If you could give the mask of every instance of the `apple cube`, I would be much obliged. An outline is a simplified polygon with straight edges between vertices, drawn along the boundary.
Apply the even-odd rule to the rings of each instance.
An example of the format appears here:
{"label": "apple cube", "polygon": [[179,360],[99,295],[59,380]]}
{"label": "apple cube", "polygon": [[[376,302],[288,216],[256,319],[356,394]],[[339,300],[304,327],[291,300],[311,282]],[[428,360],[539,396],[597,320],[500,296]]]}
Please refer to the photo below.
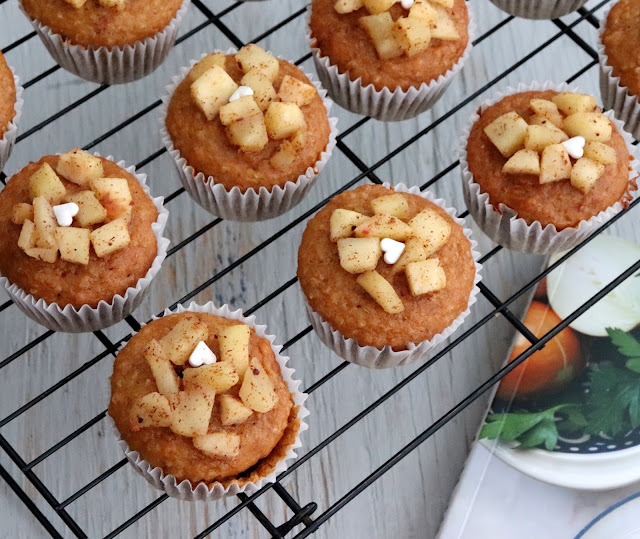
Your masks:
{"label": "apple cube", "polygon": [[22,225],[26,219],[33,221],[34,217],[34,213],[33,206],[27,203],[18,203],[13,206],[12,211],[12,222],[15,224]]}
{"label": "apple cube", "polygon": [[596,141],[601,142],[607,142],[611,139],[612,131],[612,127],[610,121],[604,114],[597,112],[578,112],[564,118],[563,129],[570,137],[581,136],[588,142]]}
{"label": "apple cube", "polygon": [[245,74],[252,70],[257,70],[268,78],[272,82],[277,79],[279,71],[279,60],[275,57],[267,52],[256,44],[251,43],[242,48],[236,53],[235,58],[239,66]]}
{"label": "apple cube", "polygon": [[192,388],[192,389],[181,391],[171,397],[170,402],[172,408],[171,415],[170,429],[175,433],[182,436],[190,437],[201,436],[207,434],[208,429],[215,398],[215,394],[199,388]]}
{"label": "apple cube", "polygon": [[563,122],[563,117],[560,113],[556,104],[551,101],[543,99],[532,99],[530,102],[530,107],[536,116],[546,119],[559,128],[562,128]]}
{"label": "apple cube", "polygon": [[80,209],[74,218],[76,223],[81,227],[89,227],[95,224],[104,222],[107,217],[107,212],[106,208],[102,206],[92,191],[82,191],[66,197],[66,201],[76,203]]}
{"label": "apple cube", "polygon": [[568,153],[564,145],[560,144],[548,146],[543,150],[541,157],[539,183],[543,184],[570,178],[572,166]]}
{"label": "apple cube", "polygon": [[18,241],[18,246],[24,251],[31,249],[35,247],[36,234],[35,225],[33,221],[27,219],[23,222],[22,226]]}
{"label": "apple cube", "polygon": [[437,19],[435,23],[431,25],[431,39],[439,39],[448,41],[461,39],[453,19],[448,12],[446,8],[438,5],[433,5],[437,13]]}
{"label": "apple cube", "polygon": [[131,212],[132,196],[127,178],[100,178],[91,182],[91,187],[96,196],[99,200],[101,205],[107,210],[107,219],[113,220],[123,216],[130,218]]}
{"label": "apple cube", "polygon": [[52,168],[48,163],[44,163],[29,179],[29,191],[31,198],[44,197],[50,202],[58,203],[66,194],[66,189],[63,183]]}
{"label": "apple cube", "polygon": [[402,17],[397,20],[394,25],[392,31],[393,37],[400,46],[407,56],[411,57],[425,50],[429,47],[431,36],[431,29],[428,21],[418,18]]}
{"label": "apple cube", "polygon": [[245,406],[240,399],[231,395],[224,394],[219,396],[221,422],[223,426],[236,425],[241,424],[247,420],[253,413],[253,410]]}
{"label": "apple cube", "polygon": [[220,120],[223,125],[227,126],[236,121],[258,114],[262,114],[260,109],[252,96],[245,96],[241,98],[223,105],[220,109]]}
{"label": "apple cube", "polygon": [[82,228],[68,227],[58,227],[55,232],[55,237],[58,248],[60,252],[60,259],[77,264],[87,265],[89,261],[90,241],[90,230]]}
{"label": "apple cube", "polygon": [[51,204],[43,196],[33,199],[34,217],[34,221],[36,232],[36,247],[48,249],[52,249],[57,248],[55,237],[55,231],[58,225]]}
{"label": "apple cube", "polygon": [[225,70],[217,65],[214,65],[191,84],[190,89],[192,97],[194,101],[204,114],[207,120],[213,120],[218,114],[221,107],[226,104],[233,93],[237,90],[238,86]]}
{"label": "apple cube", "polygon": [[407,278],[412,295],[416,296],[437,291],[446,287],[446,275],[442,266],[440,266],[438,257],[418,262],[413,262],[407,265],[405,269]]}
{"label": "apple cube", "polygon": [[240,377],[243,377],[249,364],[249,345],[251,330],[248,325],[240,323],[235,325],[224,328],[219,335],[219,341],[221,360],[232,363]]}
{"label": "apple cube", "polygon": [[185,314],[167,334],[159,340],[166,358],[176,365],[184,365],[188,360],[190,355],[200,341],[206,341],[209,335],[208,326],[195,315],[191,314]]}
{"label": "apple cube", "polygon": [[297,132],[306,128],[306,124],[304,114],[298,105],[294,103],[272,102],[266,112],[264,120],[269,137],[276,140],[280,140],[292,136]]}
{"label": "apple cube", "polygon": [[186,390],[193,386],[197,386],[208,389],[216,393],[221,393],[228,390],[239,382],[240,378],[233,364],[227,361],[223,361],[195,368],[185,368],[183,372],[183,380]]}
{"label": "apple cube", "polygon": [[230,142],[235,145],[240,146],[241,150],[247,152],[256,152],[261,150],[268,144],[268,135],[264,117],[262,113],[258,112],[252,116],[246,117],[230,124],[227,128],[227,132]]}
{"label": "apple cube", "polygon": [[144,356],[151,370],[159,392],[166,397],[176,394],[180,391],[180,379],[175,370],[173,365],[166,356],[163,347],[158,340],[153,339],[149,344],[144,352]]}
{"label": "apple cube", "polygon": [[540,175],[540,157],[537,151],[525,149],[517,152],[506,162],[502,169],[503,172],[507,174],[530,174],[538,176]]}
{"label": "apple cube", "polygon": [[369,13],[374,15],[386,12],[395,4],[397,0],[362,0],[363,5]]}
{"label": "apple cube", "polygon": [[391,33],[389,36],[383,39],[378,41],[374,41],[374,45],[377,54],[381,59],[386,60],[396,58],[403,55],[404,51],[398,42]]}
{"label": "apple cube", "polygon": [[278,401],[278,396],[272,381],[267,373],[258,359],[252,358],[247,369],[239,392],[239,396],[245,406],[259,413],[265,413],[274,408]]}
{"label": "apple cube", "polygon": [[332,242],[336,242],[342,238],[347,238],[351,236],[358,225],[369,219],[370,218],[358,212],[345,209],[337,209],[333,211],[330,220],[330,238]]}
{"label": "apple cube", "polygon": [[334,3],[334,8],[337,13],[342,14],[350,13],[359,9],[364,6],[362,0],[337,0],[335,4]]}
{"label": "apple cube", "polygon": [[60,155],[56,168],[57,173],[70,181],[79,185],[84,186],[92,180],[102,177],[104,173],[101,159],[83,150],[77,148]]}
{"label": "apple cube", "polygon": [[357,226],[354,232],[356,237],[361,238],[368,238],[372,237],[381,238],[390,238],[399,241],[404,241],[413,234],[412,228],[401,220],[389,214],[378,213]]}
{"label": "apple cube", "polygon": [[548,126],[536,125],[529,125],[526,132],[524,144],[526,150],[531,150],[535,152],[541,152],[546,147],[553,144],[558,144],[568,139],[567,135],[562,131],[549,122]]}
{"label": "apple cube", "polygon": [[435,4],[439,4],[445,8],[449,9],[453,8],[454,4],[454,0],[429,0]]}
{"label": "apple cube", "polygon": [[53,263],[57,260],[58,254],[57,248],[31,248],[24,251],[30,257],[49,263]]}
{"label": "apple cube", "polygon": [[436,9],[429,3],[424,1],[415,2],[409,11],[409,18],[417,18],[422,19],[428,22],[430,26],[435,26],[437,22],[438,18],[438,13]]}
{"label": "apple cube", "polygon": [[276,97],[276,91],[270,79],[258,70],[251,70],[242,77],[241,81],[241,85],[250,87],[254,91],[253,98],[262,112],[266,111],[271,103]]}
{"label": "apple cube", "polygon": [[409,216],[409,205],[404,195],[400,193],[395,193],[393,194],[376,198],[371,201],[371,206],[375,214],[387,214],[403,220]]}
{"label": "apple cube", "polygon": [[429,251],[429,256],[441,248],[447,241],[451,233],[451,226],[448,220],[440,215],[433,209],[427,208],[419,213],[409,221],[409,225],[412,229],[415,235],[425,240],[425,247]]}
{"label": "apple cube", "polygon": [[297,154],[293,152],[287,147],[281,147],[270,159],[271,166],[277,170],[281,171],[285,171],[289,169],[297,157]]}
{"label": "apple cube", "polygon": [[577,160],[571,171],[571,178],[570,176],[571,185],[586,194],[590,191],[593,186],[602,175],[605,169],[605,165],[602,164],[585,157],[584,157]]}
{"label": "apple cube", "polygon": [[70,4],[77,9],[81,8],[86,2],[88,0],[65,0],[66,2]]}
{"label": "apple cube", "polygon": [[171,423],[171,407],[167,398],[163,395],[157,392],[153,392],[140,397],[133,405],[131,411],[131,430],[136,431],[150,427],[168,427]]}
{"label": "apple cube", "polygon": [[116,9],[120,11],[124,9],[126,5],[126,0],[99,0],[99,4],[104,7],[115,7]]}
{"label": "apple cube", "polygon": [[309,104],[313,100],[317,93],[316,88],[312,85],[305,83],[300,80],[289,75],[286,75],[282,81],[277,96],[281,101],[294,103],[301,107]]}
{"label": "apple cube", "polygon": [[340,262],[341,267],[347,272],[355,274],[375,269],[382,254],[380,243],[380,239],[376,237],[369,238],[345,238],[339,239],[337,243]]}
{"label": "apple cube", "polygon": [[241,438],[238,434],[221,431],[193,437],[193,441],[194,447],[207,455],[220,458],[233,458],[239,454],[241,445]]}
{"label": "apple cube", "polygon": [[593,96],[585,94],[581,94],[566,92],[558,94],[552,98],[553,103],[555,103],[559,110],[568,116],[578,112],[594,112],[597,106],[596,98]]}
{"label": "apple cube", "polygon": [[434,243],[419,236],[415,236],[408,239],[405,243],[405,248],[402,254],[398,260],[393,266],[393,274],[397,273],[405,268],[407,264],[428,259],[435,251],[434,248]]}
{"label": "apple cube", "polygon": [[615,164],[617,160],[616,152],[614,148],[600,142],[587,142],[584,148],[584,156],[603,165]]}
{"label": "apple cube", "polygon": [[92,244],[97,256],[101,258],[109,255],[125,248],[130,244],[131,240],[128,230],[128,225],[127,220],[123,218],[118,218],[92,231],[90,235]]}
{"label": "apple cube", "polygon": [[391,284],[381,275],[377,271],[373,270],[358,276],[357,283],[383,308],[385,312],[392,314],[396,314],[404,311],[404,305]]}
{"label": "apple cube", "polygon": [[215,66],[225,69],[226,57],[223,53],[209,53],[193,66],[188,75],[188,76],[191,81],[195,81],[208,70]]}
{"label": "apple cube", "polygon": [[398,57],[403,54],[403,50],[400,45],[395,39],[393,35],[393,30],[394,22],[389,12],[386,11],[375,15],[364,16],[359,18],[359,23],[369,35],[376,49],[378,56],[383,59],[389,59]]}
{"label": "apple cube", "polygon": [[524,148],[524,143],[528,126],[527,122],[515,112],[510,112],[502,115],[485,127],[483,131],[504,157],[509,157],[519,150]]}

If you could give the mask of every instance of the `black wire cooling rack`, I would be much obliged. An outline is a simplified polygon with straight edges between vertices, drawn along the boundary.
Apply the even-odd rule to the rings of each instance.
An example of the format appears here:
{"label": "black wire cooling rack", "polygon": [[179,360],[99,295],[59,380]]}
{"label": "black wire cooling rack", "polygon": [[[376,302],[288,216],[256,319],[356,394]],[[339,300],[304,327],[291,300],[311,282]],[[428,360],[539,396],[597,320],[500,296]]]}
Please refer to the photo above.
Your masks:
{"label": "black wire cooling rack", "polygon": [[[609,292],[640,269],[639,260],[540,339],[536,338],[508,308],[529,291],[549,273],[595,237],[637,206],[640,201],[639,196],[591,237],[562,257],[502,302],[482,281],[479,290],[494,308],[473,325],[461,329],[453,340],[414,371],[320,443],[293,462],[275,483],[269,484],[251,496],[239,494],[240,503],[196,535],[196,539],[204,538],[245,508],[249,510],[272,537],[285,538],[296,527],[304,525],[295,538],[307,537],[488,390]],[[330,443],[360,421],[496,316],[501,315],[531,342],[531,346],[516,359],[490,377],[401,449],[320,514],[316,514],[317,504],[313,502],[303,506],[283,487],[280,481],[302,466]],[[344,138],[368,122],[370,118],[362,118],[338,135],[337,147],[361,172],[326,198],[177,301],[170,308],[185,303],[322,208],[332,197],[365,179],[375,183],[382,183],[376,172],[380,167],[507,76],[563,36],[567,36],[592,59],[566,81],[571,82],[597,66],[597,52],[574,31],[574,27],[584,21],[597,28],[598,22],[593,13],[608,3],[604,0],[590,9],[582,8],[577,12],[577,18],[568,24],[560,20],[552,21],[558,30],[546,41],[450,109],[371,166],[365,165],[345,143]],[[58,500],[32,469],[106,417],[105,410],[29,462],[25,461],[4,436],[0,434],[0,446],[75,536],[83,538],[88,536],[67,511],[67,507],[124,466],[127,462],[125,457],[64,500]],[[100,330],[94,334],[104,346],[104,351],[10,414],[0,420],[1,429],[109,355],[113,355],[129,335],[114,343]],[[221,19],[243,4],[238,1],[216,14],[200,0],[192,0],[193,6],[203,14],[206,20],[177,39],[178,44],[213,24],[237,47],[245,45]],[[271,488],[280,497],[292,512],[292,517],[277,526],[253,502]],[[4,467],[0,466],[0,475],[51,536],[57,538],[63,537]],[[47,118],[18,136],[18,143],[106,90],[108,86],[102,85]],[[87,151],[160,106],[161,101],[157,100],[84,146]],[[168,494],[162,494],[111,532],[105,537],[114,538],[165,501]],[[250,41],[259,42],[295,19],[302,25],[306,5]],[[0,362],[0,370],[52,335],[53,331],[47,331]],[[186,238],[169,250],[169,257],[221,222],[215,219]],[[298,282],[295,276],[244,313],[249,315]],[[349,363],[343,362],[305,390],[310,394],[342,371]],[[458,166],[460,162],[454,161],[421,186],[424,191]],[[474,40],[475,46],[509,23],[514,17],[507,17]],[[26,82],[25,89],[37,84],[61,68],[56,65]],[[4,54],[20,46],[36,35],[32,31],[2,49]],[[166,150],[161,148],[135,165],[139,169],[161,156]],[[284,351],[312,331],[308,326],[284,344]],[[502,248],[498,245],[479,260],[482,264],[496,255]],[[135,332],[141,325],[132,315],[125,320]],[[181,187],[164,198],[166,203],[184,192]],[[298,65],[312,57],[309,52],[294,63]],[[12,305],[9,301],[0,305],[0,313]],[[7,177],[0,172],[0,181],[5,182]],[[466,210],[459,217],[468,216]]]}

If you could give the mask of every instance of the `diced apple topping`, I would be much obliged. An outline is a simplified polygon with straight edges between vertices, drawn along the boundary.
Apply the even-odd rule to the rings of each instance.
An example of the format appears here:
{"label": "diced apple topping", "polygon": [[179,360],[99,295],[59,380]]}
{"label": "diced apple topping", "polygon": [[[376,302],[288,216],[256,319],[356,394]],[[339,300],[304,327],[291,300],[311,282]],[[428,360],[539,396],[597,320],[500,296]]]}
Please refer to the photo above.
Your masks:
{"label": "diced apple topping", "polygon": [[107,210],[100,204],[93,191],[85,190],[66,197],[67,202],[72,202],[78,205],[79,210],[74,218],[76,223],[81,227],[89,227],[96,224],[104,222],[107,217]]}
{"label": "diced apple topping", "polygon": [[404,195],[400,193],[395,193],[393,194],[376,198],[371,201],[371,206],[375,214],[387,214],[403,220],[409,216],[409,205]]}
{"label": "diced apple topping", "polygon": [[425,1],[415,2],[409,11],[409,18],[417,18],[425,20],[429,23],[430,27],[436,26],[438,19],[438,11],[432,5]]}
{"label": "diced apple topping", "polygon": [[394,38],[407,56],[411,57],[427,49],[431,39],[431,29],[428,21],[419,18],[401,17],[394,24],[392,32]]}
{"label": "diced apple topping", "polygon": [[413,231],[412,227],[401,220],[391,215],[382,213],[378,213],[357,226],[354,232],[356,237],[361,238],[369,238],[373,237],[380,238],[390,238],[399,241],[404,241],[412,235]]}
{"label": "diced apple topping", "polygon": [[585,94],[581,94],[566,92],[555,95],[552,99],[553,103],[557,106],[559,110],[568,116],[580,112],[594,112],[597,106],[596,98],[593,96]]}
{"label": "diced apple topping", "polygon": [[231,102],[230,102],[222,106],[220,110],[220,120],[223,125],[227,126],[236,121],[258,114],[262,116],[261,111],[252,96],[246,96]]}
{"label": "diced apple topping", "polygon": [[171,421],[169,427],[175,433],[182,436],[189,437],[202,436],[207,434],[211,415],[215,399],[215,393],[199,388],[191,388],[191,389],[178,392],[169,399],[172,408],[171,413]]}
{"label": "diced apple topping", "polygon": [[422,261],[409,263],[405,269],[411,293],[415,296],[433,292],[443,289],[446,285],[446,275],[441,265],[438,258],[432,258]]}
{"label": "diced apple topping", "polygon": [[233,364],[228,361],[223,361],[195,368],[191,368],[183,370],[183,380],[185,389],[195,386],[203,387],[217,393],[221,393],[228,390],[239,382],[240,378]]}
{"label": "diced apple topping", "polygon": [[563,129],[570,137],[579,136],[584,137],[587,142],[597,141],[598,142],[607,142],[611,139],[612,133],[612,127],[610,121],[604,114],[597,112],[578,112],[566,117],[563,124]]}
{"label": "diced apple topping", "polygon": [[239,454],[241,445],[241,437],[237,434],[223,431],[220,431],[193,437],[193,443],[196,448],[209,456],[227,458],[233,458]]}
{"label": "diced apple topping", "polygon": [[104,175],[103,167],[101,159],[83,150],[77,148],[60,155],[56,169],[57,173],[66,179],[81,186],[85,186],[91,181],[99,178]]}
{"label": "diced apple topping", "polygon": [[156,427],[168,427],[171,423],[171,407],[167,398],[163,395],[157,392],[153,392],[140,397],[133,405],[131,411],[131,431],[137,431],[143,428]]}
{"label": "diced apple topping", "polygon": [[432,25],[431,30],[431,38],[449,41],[459,40],[460,36],[453,19],[447,11],[446,6],[441,6],[435,5],[434,7],[437,13],[437,19],[435,25]]}
{"label": "diced apple topping", "polygon": [[380,243],[380,239],[376,237],[368,238],[347,238],[339,239],[337,243],[341,268],[350,273],[361,273],[375,269],[382,254]]}
{"label": "diced apple topping", "polygon": [[395,4],[397,0],[362,0],[362,3],[369,13],[374,14],[379,14],[387,11]]}
{"label": "diced apple topping", "polygon": [[241,81],[241,85],[249,87],[253,90],[253,98],[262,112],[264,112],[268,109],[270,104],[276,99],[277,94],[272,82],[268,77],[258,70],[251,70],[242,77]]}
{"label": "diced apple topping", "polygon": [[201,59],[190,71],[188,75],[191,81],[195,81],[208,70],[215,66],[225,69],[226,57],[223,53],[210,53]]}
{"label": "diced apple topping", "polygon": [[429,256],[439,250],[447,241],[451,233],[451,224],[433,209],[427,208],[419,213],[412,219],[408,223],[415,235],[424,240],[424,247],[429,252]]}
{"label": "diced apple topping", "polygon": [[245,406],[257,412],[262,413],[268,412],[274,408],[278,401],[278,397],[272,381],[259,360],[252,358],[247,369],[239,392],[239,396]]}
{"label": "diced apple topping", "polygon": [[502,115],[485,127],[483,131],[504,157],[509,157],[519,150],[524,148],[524,143],[527,132],[528,126],[527,122],[515,112],[510,112]]}
{"label": "diced apple topping", "polygon": [[342,14],[350,13],[359,9],[364,6],[362,0],[337,0],[335,4],[334,3],[334,8],[337,13]]}
{"label": "diced apple topping", "polygon": [[269,137],[275,140],[280,140],[294,135],[299,131],[305,129],[306,125],[304,115],[299,106],[294,103],[272,102],[269,107],[265,115],[264,121]]}
{"label": "diced apple topping", "polygon": [[295,160],[298,155],[294,153],[289,149],[282,146],[270,159],[271,166],[277,170],[281,171],[285,171],[289,169]]}
{"label": "diced apple topping", "polygon": [[300,107],[307,105],[313,100],[317,92],[315,87],[289,75],[285,75],[278,91],[277,96],[281,101],[294,103]]}
{"label": "diced apple topping", "polygon": [[415,236],[408,239],[405,243],[405,248],[402,254],[398,260],[393,266],[393,272],[396,273],[403,271],[407,264],[428,259],[433,254],[435,245],[431,240],[427,240],[418,236]]}
{"label": "diced apple topping", "polygon": [[189,314],[182,317],[172,329],[163,337],[159,341],[166,357],[175,365],[184,365],[188,360],[190,355],[200,341],[206,341],[209,335],[208,326],[195,315]]}
{"label": "diced apple topping", "polygon": [[19,248],[26,252],[26,251],[35,247],[35,242],[36,236],[35,225],[33,221],[27,219],[23,222],[22,226],[18,241]]}
{"label": "diced apple topping", "polygon": [[126,0],[99,0],[99,4],[104,7],[111,7],[111,8],[115,7],[119,11],[123,10],[126,6]]}
{"label": "diced apple topping", "polygon": [[57,245],[55,239],[55,231],[57,227],[57,222],[51,204],[43,196],[33,199],[34,215],[34,221],[36,232],[35,246],[39,248],[52,249],[57,249]]}
{"label": "diced apple topping", "polygon": [[605,165],[592,160],[586,157],[584,157],[577,160],[571,171],[571,178],[570,176],[571,185],[584,193],[588,193],[596,182],[602,175],[604,173]]}
{"label": "diced apple topping", "polygon": [[540,125],[528,125],[525,137],[524,145],[526,150],[531,150],[535,152],[542,152],[546,146],[563,142],[569,138],[561,129],[559,129],[549,122],[546,126]]}
{"label": "diced apple topping", "polygon": [[617,163],[617,158],[615,149],[612,147],[600,142],[587,142],[584,148],[584,157],[588,158],[604,165],[614,164]]}
{"label": "diced apple topping", "polygon": [[543,184],[570,178],[572,166],[569,155],[563,144],[556,144],[548,146],[543,150],[541,158],[540,169],[539,183]]}
{"label": "diced apple topping", "polygon": [[[532,110],[538,118],[547,120],[557,127],[562,129],[563,121],[563,116],[561,115],[557,106],[554,102],[543,99],[532,99],[530,102],[530,106]],[[531,121],[531,125],[537,122]]]}
{"label": "diced apple topping", "polygon": [[123,249],[129,245],[131,240],[128,230],[127,220],[123,218],[118,218],[92,231],[90,235],[92,245],[97,256],[101,258]]}
{"label": "diced apple topping", "polygon": [[212,120],[217,116],[221,107],[226,104],[233,93],[237,90],[238,86],[225,70],[217,65],[215,65],[206,71],[191,84],[190,89],[192,97],[194,101],[204,114],[207,120]]}
{"label": "diced apple topping", "polygon": [[526,150],[520,150],[510,157],[501,170],[507,174],[530,174],[538,176],[540,175],[540,157],[537,151],[525,149]]}
{"label": "diced apple topping", "polygon": [[337,209],[333,211],[330,220],[330,238],[332,242],[336,242],[342,238],[347,238],[351,236],[358,225],[368,220],[370,218],[360,213],[345,209]]}
{"label": "diced apple topping", "polygon": [[240,399],[231,395],[223,394],[219,396],[218,401],[220,405],[220,415],[222,426],[237,425],[244,423],[253,414],[253,410],[245,406]]}
{"label": "diced apple topping", "polygon": [[249,364],[249,345],[251,330],[247,324],[240,323],[232,326],[227,327],[221,331],[219,337],[221,360],[233,364],[239,376],[243,378]]}
{"label": "diced apple topping", "polygon": [[365,272],[357,278],[357,282],[387,313],[396,314],[404,311],[404,305],[391,284],[375,270]]}
{"label": "diced apple topping", "polygon": [[90,230],[82,228],[70,227],[58,227],[55,231],[55,237],[58,248],[60,252],[60,259],[77,264],[86,265],[89,263],[90,240]]}
{"label": "diced apple topping", "polygon": [[264,117],[261,111],[252,116],[246,117],[232,123],[227,127],[228,136],[231,143],[240,147],[242,151],[249,152],[256,152],[261,150],[268,144],[268,134]]}
{"label": "diced apple topping", "polygon": [[132,196],[127,178],[116,178],[104,177],[91,181],[91,187],[100,203],[105,209],[107,214],[105,219],[114,220],[120,217],[130,217],[132,209],[131,205],[132,201]]}
{"label": "diced apple topping", "polygon": [[236,53],[235,58],[243,72],[247,73],[253,70],[257,70],[269,78],[270,81],[276,81],[279,71],[279,60],[257,45],[253,44],[248,44]]}
{"label": "diced apple topping", "polygon": [[438,4],[444,7],[449,9],[453,8],[454,4],[454,0],[431,0],[434,4]]}
{"label": "diced apple topping", "polygon": [[389,12],[386,11],[381,13],[362,17],[359,19],[359,23],[368,34],[372,41],[378,55],[382,59],[390,59],[399,57],[403,54],[403,50],[399,43],[395,40],[393,33],[394,22]]}
{"label": "diced apple topping", "polygon": [[57,248],[34,248],[25,250],[26,254],[31,257],[49,263],[53,263],[57,260],[58,256],[58,252]]}
{"label": "diced apple topping", "polygon": [[144,353],[145,358],[151,370],[159,392],[166,397],[176,394],[180,391],[180,379],[174,369],[173,365],[166,355],[163,347],[160,342],[154,339],[148,345]]}
{"label": "diced apple topping", "polygon": [[18,203],[13,206],[12,211],[12,222],[15,224],[22,225],[25,220],[34,220],[34,214],[33,205],[26,203]]}
{"label": "diced apple topping", "polygon": [[86,2],[88,0],[64,0],[68,3],[77,9],[81,8]]}
{"label": "diced apple topping", "polygon": [[32,198],[43,197],[52,203],[56,203],[62,199],[66,193],[66,189],[64,185],[53,169],[48,163],[44,163],[29,179],[29,193]]}

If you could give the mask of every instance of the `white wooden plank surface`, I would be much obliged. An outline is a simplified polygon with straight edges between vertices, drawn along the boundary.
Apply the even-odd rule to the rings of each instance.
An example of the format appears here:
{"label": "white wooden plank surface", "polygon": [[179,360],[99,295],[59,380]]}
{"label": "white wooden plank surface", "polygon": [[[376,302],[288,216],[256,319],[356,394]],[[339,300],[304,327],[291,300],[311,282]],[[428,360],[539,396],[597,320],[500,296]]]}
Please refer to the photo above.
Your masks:
{"label": "white wooden plank surface", "polygon": [[[512,331],[504,318],[497,317],[289,476],[283,484],[302,505],[315,500],[320,514],[465,396],[497,369],[509,347]],[[487,403],[486,397],[476,402],[320,528],[317,537],[372,538],[426,538],[434,537]],[[143,322],[256,247],[354,177],[360,171],[337,149],[316,187],[298,207],[280,218],[258,225],[222,222],[168,259],[135,317]],[[105,90],[17,144],[5,171],[9,175],[42,155],[86,144],[158,99],[173,73],[203,52],[232,45],[220,31],[211,25],[178,45],[157,71],[142,81]],[[398,124],[369,121],[343,140],[363,162],[370,166],[559,32],[551,21],[535,22],[513,19],[475,48],[467,65],[435,108],[418,118]],[[24,460],[30,461],[107,408],[112,356],[99,361],[0,430]],[[0,379],[0,417],[5,417],[105,350],[95,336],[54,334],[3,369]],[[411,373],[416,367],[377,372],[351,365],[316,391],[309,400],[311,429],[303,436],[303,455]],[[303,221],[194,297],[197,302],[214,301],[248,309],[295,275],[296,251],[304,226]],[[58,501],[66,498],[123,458],[103,420],[33,468]],[[126,465],[67,508],[89,537],[103,537],[160,495]],[[457,112],[375,171],[382,180],[420,185],[457,159],[457,134],[478,100]],[[237,498],[210,504],[165,501],[120,536],[188,538],[197,534],[238,503]],[[28,89],[20,129],[23,133],[98,87],[60,69]],[[536,79],[566,80],[592,59],[565,35],[505,77],[498,86]],[[156,109],[97,145],[95,150],[135,164],[161,148]],[[276,0],[244,4],[223,17],[222,21],[245,42],[251,40],[305,5],[301,0]],[[484,265],[484,282],[501,298],[506,298],[536,275],[541,259],[502,251]],[[259,309],[256,314],[285,342],[307,326],[300,292],[296,284]],[[341,362],[310,333],[289,349],[292,363],[307,388]],[[45,532],[4,483],[0,483],[0,535],[4,537],[41,537]],[[46,331],[11,307],[0,313],[0,361]],[[183,193],[167,205],[171,213],[167,233],[175,245],[214,219]],[[274,52],[295,61],[307,53],[303,17],[298,17],[259,43]],[[24,82],[55,65],[36,37],[6,54]],[[170,158],[165,153],[144,167],[153,193],[167,195],[180,186]],[[0,48],[32,31],[13,0],[0,4]],[[246,509],[210,535],[224,538],[268,537],[267,533]],[[73,535],[2,451],[0,461],[66,538]],[[433,191],[464,211],[457,167],[433,186]],[[486,0],[472,0],[480,35],[507,17]],[[292,515],[272,490],[258,500],[257,505],[278,525]],[[586,90],[597,94],[597,71],[594,67],[576,81]],[[193,5],[183,24],[183,33],[207,20]],[[481,297],[463,328],[469,326],[493,308]],[[595,28],[583,21],[575,29],[591,45],[595,39]],[[131,331],[123,322],[104,332],[114,342]],[[360,117],[335,107],[343,131]],[[229,0],[208,0],[207,5],[216,13],[231,4]],[[483,254],[494,246],[476,230]],[[523,302],[515,303],[512,311],[521,314]],[[314,69],[309,59],[302,65],[308,73]]]}

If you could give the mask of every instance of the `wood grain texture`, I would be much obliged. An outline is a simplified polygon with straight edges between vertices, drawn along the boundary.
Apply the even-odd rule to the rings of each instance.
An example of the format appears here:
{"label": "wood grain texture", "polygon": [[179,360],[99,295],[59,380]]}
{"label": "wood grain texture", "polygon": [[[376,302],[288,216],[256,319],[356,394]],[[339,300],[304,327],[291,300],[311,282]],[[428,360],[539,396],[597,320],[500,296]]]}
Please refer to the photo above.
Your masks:
{"label": "wood grain texture", "polygon": [[[316,501],[319,515],[456,404],[499,367],[509,348],[513,332],[504,318],[496,317],[287,477],[282,483],[302,505]],[[282,217],[257,225],[221,221],[168,258],[135,317],[142,323],[214,276],[218,279],[191,299],[249,309],[295,276],[296,252],[306,220],[290,225],[361,172],[343,153],[337,149],[315,187],[301,204]],[[534,22],[515,19],[482,41],[474,50],[467,65],[434,109],[415,119],[393,125],[371,120],[344,138],[344,143],[369,167],[447,114],[446,118],[374,171],[381,180],[419,186],[456,161],[459,130],[487,91],[451,115],[447,112],[554,36],[559,29],[552,21]],[[0,378],[0,418],[4,418],[91,361],[91,366],[0,429],[24,461],[30,461],[107,409],[112,358],[95,336],[53,334],[5,367]],[[381,538],[434,538],[489,399],[484,395],[321,527],[316,537]],[[50,116],[99,88],[59,69],[26,90],[21,132],[30,134],[17,145],[4,171],[9,175],[44,154],[85,145],[155,102],[178,69],[203,52],[232,45],[219,28],[211,24],[176,46],[159,69],[144,80],[103,90],[46,126],[30,132]],[[300,454],[308,452],[414,371],[418,366],[379,372],[350,365],[312,394],[307,404],[312,414]],[[65,500],[123,458],[105,421],[100,420],[33,468],[36,474],[58,500]],[[104,537],[160,495],[126,465],[66,508],[89,537]],[[122,533],[123,537],[193,537],[239,503],[236,498],[209,504],[167,500]],[[565,80],[588,64],[592,58],[565,35],[499,80],[498,87],[539,79]],[[95,146],[93,150],[135,164],[161,149],[157,106]],[[275,0],[242,4],[220,20],[244,42],[253,40],[306,5],[301,0]],[[537,273],[542,259],[503,250],[484,266],[484,283],[500,298],[507,298]],[[284,343],[308,326],[297,282],[255,312]],[[307,388],[342,362],[310,332],[287,350],[295,369]],[[182,193],[167,204],[171,214],[166,232],[175,246],[216,220]],[[25,317],[14,305],[0,312],[0,361],[47,331]],[[45,532],[4,484],[0,484],[0,535],[8,537],[40,537]],[[258,42],[275,53],[294,60],[306,55],[304,16],[298,16]],[[6,54],[8,61],[26,82],[55,65],[35,36]],[[178,176],[166,151],[143,167],[154,195],[168,195],[179,188]],[[32,31],[14,0],[0,4],[0,48]],[[248,510],[243,510],[210,535],[217,538],[261,538],[269,536]],[[1,450],[0,461],[66,538],[73,535]],[[454,168],[430,188],[462,212],[464,210],[458,168]],[[484,0],[472,0],[479,36],[507,17]],[[292,514],[272,490],[257,500],[257,506],[278,526]],[[482,296],[454,338],[493,308]],[[583,89],[597,94],[597,67],[592,67],[576,81]],[[192,5],[183,25],[182,34],[207,21]],[[114,343],[132,331],[124,321],[103,332]],[[361,118],[334,106],[342,132]],[[582,21],[575,31],[593,45],[596,29]],[[207,0],[207,6],[217,13],[231,4],[229,0]],[[474,228],[482,254],[494,246]],[[511,309],[519,316],[525,307],[522,300]],[[306,72],[314,72],[311,59],[301,65]],[[286,232],[264,246],[263,242],[286,228]]]}

